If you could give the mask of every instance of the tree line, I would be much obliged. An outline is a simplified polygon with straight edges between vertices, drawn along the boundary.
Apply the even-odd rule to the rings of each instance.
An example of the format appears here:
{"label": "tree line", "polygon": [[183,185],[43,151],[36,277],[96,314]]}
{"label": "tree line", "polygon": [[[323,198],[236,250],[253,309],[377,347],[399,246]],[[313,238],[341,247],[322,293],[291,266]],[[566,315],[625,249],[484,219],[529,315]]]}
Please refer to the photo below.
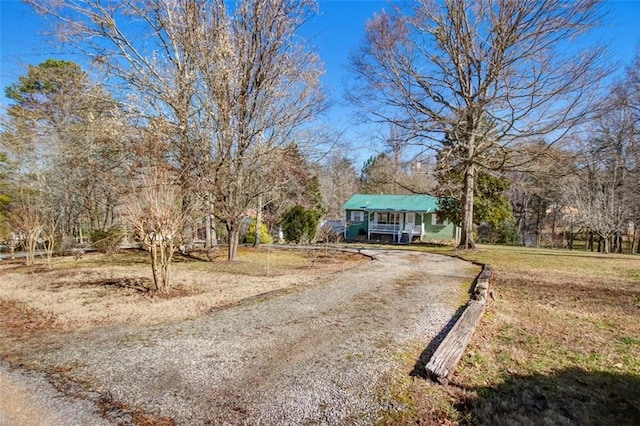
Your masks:
{"label": "tree line", "polygon": [[[387,126],[382,152],[374,152],[358,172],[344,151],[326,153],[322,164],[309,156],[331,137],[315,120],[329,106],[319,81],[324,69],[316,52],[300,36],[300,29],[319,12],[315,0],[271,0],[228,2],[222,0],[26,1],[55,22],[59,37],[82,53],[92,67],[91,74],[76,63],[54,59],[32,66],[5,94],[12,102],[3,118],[0,182],[4,235],[17,230],[31,249],[40,239],[50,245],[91,238],[109,242],[109,232],[125,227],[167,266],[175,249],[203,233],[208,248],[222,236],[228,243],[228,259],[234,259],[248,213],[256,214],[255,239],[260,240],[263,220],[272,231],[286,212],[298,204],[332,218],[342,218],[341,205],[353,192],[430,193],[443,196],[441,210],[462,227],[461,248],[474,248],[476,239],[488,233],[493,241],[540,244],[545,226],[564,231],[567,245],[581,228],[605,251],[621,248],[621,236],[638,223],[638,127],[639,109],[638,56],[620,80],[611,83],[612,64],[606,61],[606,48],[584,38],[605,19],[603,1],[421,1],[390,6],[367,21],[365,40],[350,58],[352,79],[347,83],[347,97],[365,122]],[[158,281],[169,273],[158,268]]]}

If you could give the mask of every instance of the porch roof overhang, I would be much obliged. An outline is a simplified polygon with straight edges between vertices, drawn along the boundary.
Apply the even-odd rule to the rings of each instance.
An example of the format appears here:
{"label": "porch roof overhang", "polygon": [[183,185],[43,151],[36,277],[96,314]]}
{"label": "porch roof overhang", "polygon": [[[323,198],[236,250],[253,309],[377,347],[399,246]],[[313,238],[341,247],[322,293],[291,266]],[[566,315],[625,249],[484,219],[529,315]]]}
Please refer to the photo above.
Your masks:
{"label": "porch roof overhang", "polygon": [[384,209],[374,208],[370,208],[365,206],[360,208],[360,210],[362,210],[370,212],[395,212],[416,213],[428,213],[431,211],[415,210],[407,210],[388,208]]}
{"label": "porch roof overhang", "polygon": [[388,212],[404,212],[427,213],[437,211],[438,199],[439,198],[427,195],[387,195],[365,194],[355,194],[342,206],[346,210],[358,210]]}

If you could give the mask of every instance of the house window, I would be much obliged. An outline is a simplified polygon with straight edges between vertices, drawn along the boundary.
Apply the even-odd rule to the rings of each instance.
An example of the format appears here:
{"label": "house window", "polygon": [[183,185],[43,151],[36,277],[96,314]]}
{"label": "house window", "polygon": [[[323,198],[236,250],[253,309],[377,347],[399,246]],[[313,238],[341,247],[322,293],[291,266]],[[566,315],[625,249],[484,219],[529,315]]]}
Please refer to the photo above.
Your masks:
{"label": "house window", "polygon": [[364,212],[362,211],[351,211],[351,221],[356,222],[360,222],[364,221]]}
{"label": "house window", "polygon": [[377,223],[380,224],[399,224],[400,222],[400,213],[377,212]]}
{"label": "house window", "polygon": [[432,216],[432,225],[437,226],[447,226],[449,221],[442,216],[435,213],[433,213]]}

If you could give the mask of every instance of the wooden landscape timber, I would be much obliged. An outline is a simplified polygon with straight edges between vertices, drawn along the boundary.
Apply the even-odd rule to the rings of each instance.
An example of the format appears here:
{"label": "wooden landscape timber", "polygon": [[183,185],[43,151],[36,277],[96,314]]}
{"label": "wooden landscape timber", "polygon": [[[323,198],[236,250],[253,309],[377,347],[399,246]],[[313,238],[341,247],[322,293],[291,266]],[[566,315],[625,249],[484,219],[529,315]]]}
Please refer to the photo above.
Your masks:
{"label": "wooden landscape timber", "polygon": [[439,346],[425,367],[429,376],[434,380],[442,384],[447,384],[454,372],[463,355],[466,348],[485,310],[487,298],[489,294],[489,280],[492,274],[491,269],[489,265],[484,265],[482,271],[477,278],[473,294],[464,311]]}

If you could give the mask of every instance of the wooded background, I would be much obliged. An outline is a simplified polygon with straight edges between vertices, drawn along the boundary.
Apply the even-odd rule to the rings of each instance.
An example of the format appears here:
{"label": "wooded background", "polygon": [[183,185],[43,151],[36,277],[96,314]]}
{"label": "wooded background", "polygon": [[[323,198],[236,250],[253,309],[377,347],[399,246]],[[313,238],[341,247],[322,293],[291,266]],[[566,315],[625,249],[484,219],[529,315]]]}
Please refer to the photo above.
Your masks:
{"label": "wooded background", "polygon": [[[639,169],[640,53],[628,65],[622,78],[611,77],[618,64],[607,61],[607,47],[584,37],[607,20],[603,1],[419,1],[374,15],[366,26],[366,38],[351,58],[351,79],[346,82],[347,97],[365,122],[380,124],[370,138],[382,143],[381,151],[371,150],[365,164],[355,164],[353,151],[337,132],[316,120],[330,106],[319,82],[324,67],[311,45],[300,36],[300,28],[319,11],[314,0],[240,1],[230,5],[220,0],[132,0],[117,2],[29,1],[37,12],[50,18],[59,38],[85,56],[91,69],[57,58],[33,65],[5,93],[11,102],[2,115],[0,166],[1,237],[10,248],[25,247],[31,263],[38,244],[51,252],[89,243],[106,246],[126,235],[170,259],[174,250],[202,241],[207,248],[226,241],[231,261],[252,220],[264,223],[270,235],[277,237],[284,213],[301,206],[318,219],[344,219],[340,206],[354,193],[426,193],[442,196],[441,211],[463,228],[461,248],[473,248],[476,242],[638,252],[640,213]],[[253,242],[260,243],[262,225],[253,225]]]}

